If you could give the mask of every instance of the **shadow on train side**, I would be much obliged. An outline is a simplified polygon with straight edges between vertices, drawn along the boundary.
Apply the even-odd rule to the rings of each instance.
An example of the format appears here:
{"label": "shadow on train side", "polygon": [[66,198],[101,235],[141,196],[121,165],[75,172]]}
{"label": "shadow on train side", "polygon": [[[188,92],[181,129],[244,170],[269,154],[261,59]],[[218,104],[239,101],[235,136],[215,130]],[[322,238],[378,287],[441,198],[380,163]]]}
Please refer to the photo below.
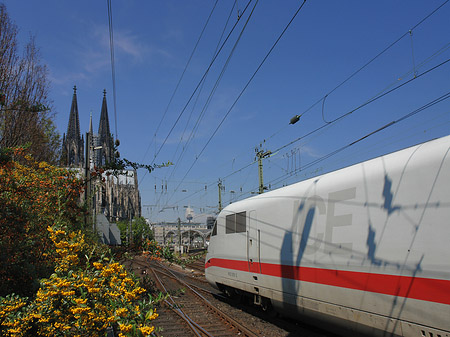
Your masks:
{"label": "shadow on train side", "polygon": [[[340,254],[347,253],[349,256],[347,260],[347,267],[354,256],[365,257],[360,263],[369,262],[366,266],[371,274],[372,268],[390,267],[398,270],[399,282],[401,276],[407,275],[410,279],[406,292],[400,296],[398,292],[393,294],[390,311],[384,314],[391,319],[385,325],[385,336],[391,335],[390,331],[394,331],[399,323],[409,295],[415,280],[422,271],[422,264],[425,256],[424,252],[418,260],[410,261],[410,250],[414,243],[426,212],[429,207],[440,207],[439,202],[430,205],[431,197],[446,157],[449,152],[450,148],[441,160],[441,164],[434,177],[434,181],[428,193],[424,194],[424,198],[414,205],[395,204],[395,198],[400,188],[409,188],[403,180],[406,169],[414,153],[411,154],[399,176],[396,192],[393,191],[393,180],[385,170],[381,204],[370,202],[366,196],[365,202],[350,202],[346,199],[347,204],[353,203],[356,207],[367,208],[367,234],[365,242],[366,252],[352,250],[352,246],[339,245],[326,240],[327,236],[323,233],[318,233],[315,238],[311,236],[314,222],[318,215],[327,215],[327,203],[332,199],[325,199],[318,196],[304,197],[294,211],[294,215],[290,230],[286,230],[283,237],[280,255],[280,260],[284,266],[281,270],[283,298],[283,307],[288,311],[293,309],[292,305],[288,305],[296,295],[310,297],[300,287],[299,283],[293,280],[301,280],[301,266],[308,248],[308,253],[317,253],[321,246],[329,248],[322,248],[322,258],[328,250],[329,261],[334,263],[333,268],[338,272],[341,266],[345,271],[346,264],[336,265],[333,259],[333,249],[338,249]],[[410,223],[412,227],[412,235],[410,239],[408,251],[405,256],[403,262],[383,259],[377,257],[377,250],[383,239],[390,217],[395,214],[401,215],[406,223]],[[381,232],[377,242],[376,238],[377,230],[372,221],[369,211],[371,207],[384,210],[386,214],[384,224],[378,226]],[[409,209],[421,210],[421,214],[416,221],[406,213]],[[362,287],[361,307],[370,282],[367,278],[366,288]],[[300,236],[298,250],[294,252],[296,246],[295,241],[297,236]],[[409,240],[408,236],[399,237],[399,240]],[[359,306],[351,309],[360,310]],[[408,242],[401,245],[408,246]],[[299,308],[303,312],[306,308]],[[360,236],[355,239],[364,239]],[[391,256],[393,260],[396,256]]]}
{"label": "shadow on train side", "polygon": [[[415,224],[415,231],[413,239],[410,245],[410,249],[417,235],[418,230],[420,226],[426,211],[430,205],[429,201],[435,188],[438,178],[442,170],[445,160],[449,153],[450,147],[446,152],[441,161],[438,169],[435,175],[434,180],[429,192],[419,220],[417,224]],[[417,276],[416,276],[418,272],[422,271],[421,265],[425,256],[423,253],[414,271],[405,297],[401,297],[402,303],[400,308],[399,313],[394,321],[394,328],[399,324],[400,316],[403,311],[406,304],[406,301],[411,290],[414,282]],[[393,315],[396,303],[400,296],[396,295],[392,303],[391,310],[389,316],[390,318]],[[403,177],[405,170],[402,171],[402,177]],[[389,328],[386,324],[385,331]],[[405,259],[405,266],[408,256]],[[440,206],[445,207],[445,204]],[[409,255],[410,250],[408,250],[408,255]],[[439,207],[436,204],[435,207]],[[410,158],[411,160],[412,154]]]}

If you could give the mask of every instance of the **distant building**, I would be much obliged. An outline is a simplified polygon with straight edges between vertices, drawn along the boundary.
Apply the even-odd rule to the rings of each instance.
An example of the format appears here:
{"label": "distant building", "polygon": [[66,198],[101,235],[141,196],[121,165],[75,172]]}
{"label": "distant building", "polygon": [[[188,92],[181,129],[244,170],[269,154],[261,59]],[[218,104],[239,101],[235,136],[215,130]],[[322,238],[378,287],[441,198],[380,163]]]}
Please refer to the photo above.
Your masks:
{"label": "distant building", "polygon": [[[89,132],[86,135],[87,140],[81,135],[77,99],[76,86],[74,86],[74,90],[70,112],[67,133],[63,137],[61,165],[66,167],[75,168],[83,174],[87,167],[90,171],[96,167],[101,167],[114,159],[114,142],[113,137],[110,131],[106,97],[106,92],[104,89],[99,123],[98,134],[93,133],[92,114],[90,118]],[[141,201],[138,186],[137,172],[134,170],[127,170],[125,175],[114,176],[103,174],[104,182],[99,179],[95,180],[91,187],[90,195],[94,218],[99,214],[103,214],[109,222],[114,222],[119,220],[140,217],[141,215]]]}
{"label": "distant building", "polygon": [[216,217],[212,216],[208,216],[207,219],[207,223],[206,221],[207,227],[207,229],[212,230],[215,222],[216,221]]}
{"label": "distant building", "polygon": [[198,246],[195,248],[203,248],[206,244],[205,239],[212,230],[207,229],[207,225],[199,223],[180,223],[180,227],[178,230],[178,223],[171,223],[163,222],[161,223],[157,223],[151,224],[155,239],[160,245],[167,245],[174,246],[178,245],[179,241],[179,233],[181,237],[182,245],[189,246]]}

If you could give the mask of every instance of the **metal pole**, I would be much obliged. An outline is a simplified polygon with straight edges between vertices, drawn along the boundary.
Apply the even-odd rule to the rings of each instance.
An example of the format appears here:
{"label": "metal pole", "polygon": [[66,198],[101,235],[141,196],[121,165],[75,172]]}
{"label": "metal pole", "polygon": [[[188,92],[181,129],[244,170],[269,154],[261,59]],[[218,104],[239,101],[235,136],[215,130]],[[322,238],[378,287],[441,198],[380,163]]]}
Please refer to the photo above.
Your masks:
{"label": "metal pole", "polygon": [[181,220],[182,219],[178,218],[178,235],[179,241],[178,239],[179,243],[179,256],[181,256]]}
{"label": "metal pole", "polygon": [[262,159],[268,157],[272,154],[271,151],[266,151],[264,152],[261,147],[259,151],[256,148],[255,150],[258,161],[259,181],[259,194],[262,194],[264,191],[263,174],[263,170]]}
{"label": "metal pole", "polygon": [[219,212],[221,212],[223,208],[222,205],[222,200],[221,196],[222,184],[221,180],[219,179],[218,185],[219,199],[219,208],[218,206]]}
{"label": "metal pole", "polygon": [[132,240],[132,223],[131,210],[129,210],[129,237],[128,239],[129,245],[131,248]]}
{"label": "metal pole", "polygon": [[85,228],[87,227],[88,219],[88,213],[90,216],[90,177],[89,156],[89,133],[86,133],[85,155],[85,200],[88,211],[86,215],[85,213]]}
{"label": "metal pole", "polygon": [[262,156],[261,151],[257,153],[258,161],[259,180],[259,194],[262,194],[264,191],[263,174]]}

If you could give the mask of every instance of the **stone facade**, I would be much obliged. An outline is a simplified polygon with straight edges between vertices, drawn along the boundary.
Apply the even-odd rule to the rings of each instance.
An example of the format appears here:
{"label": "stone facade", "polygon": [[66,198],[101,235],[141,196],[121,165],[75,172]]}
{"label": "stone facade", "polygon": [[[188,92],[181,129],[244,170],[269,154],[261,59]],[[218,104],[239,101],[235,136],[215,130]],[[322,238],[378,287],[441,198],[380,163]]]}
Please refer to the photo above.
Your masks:
{"label": "stone facade", "polygon": [[93,193],[94,203],[94,210],[96,214],[104,214],[108,220],[112,222],[132,218],[136,218],[141,216],[141,200],[138,188],[137,172],[133,170],[127,170],[125,174],[117,176],[103,174],[104,182],[95,185]]}

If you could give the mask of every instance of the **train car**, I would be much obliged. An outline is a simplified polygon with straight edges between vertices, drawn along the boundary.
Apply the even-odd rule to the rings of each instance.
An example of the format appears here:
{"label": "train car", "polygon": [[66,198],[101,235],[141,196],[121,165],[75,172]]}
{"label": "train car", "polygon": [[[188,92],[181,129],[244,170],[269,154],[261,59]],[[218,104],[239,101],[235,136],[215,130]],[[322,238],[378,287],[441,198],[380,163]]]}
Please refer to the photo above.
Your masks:
{"label": "train car", "polygon": [[220,213],[212,232],[205,263],[206,277],[209,283],[225,292],[250,294],[256,303],[266,307],[269,303],[278,311],[346,335],[449,337],[450,330],[450,135],[275,190],[231,204]]}

